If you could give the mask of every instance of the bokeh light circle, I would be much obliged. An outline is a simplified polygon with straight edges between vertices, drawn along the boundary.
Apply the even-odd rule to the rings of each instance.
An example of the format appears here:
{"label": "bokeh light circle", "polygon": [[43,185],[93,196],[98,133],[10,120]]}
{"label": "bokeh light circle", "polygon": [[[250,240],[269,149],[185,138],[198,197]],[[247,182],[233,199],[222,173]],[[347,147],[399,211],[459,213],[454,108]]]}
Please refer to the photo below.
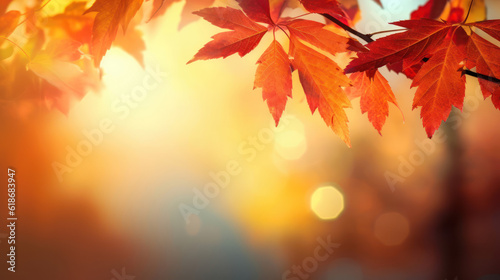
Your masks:
{"label": "bokeh light circle", "polygon": [[314,213],[321,219],[326,220],[335,219],[340,215],[344,208],[344,199],[343,195],[336,187],[332,186],[319,187],[321,188],[316,189],[311,197],[311,208]]}

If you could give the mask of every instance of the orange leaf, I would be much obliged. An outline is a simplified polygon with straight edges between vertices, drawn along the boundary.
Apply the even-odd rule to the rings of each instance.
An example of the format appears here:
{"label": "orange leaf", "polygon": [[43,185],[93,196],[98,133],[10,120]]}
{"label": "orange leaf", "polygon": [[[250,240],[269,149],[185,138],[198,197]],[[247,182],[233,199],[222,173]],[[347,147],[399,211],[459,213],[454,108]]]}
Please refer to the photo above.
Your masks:
{"label": "orange leaf", "polygon": [[326,56],[303,44],[296,36],[291,35],[291,54],[293,57],[293,67],[298,70],[301,83],[307,98],[308,103],[312,113],[317,109],[327,125],[350,147],[349,130],[347,124],[348,120],[344,108],[350,108],[351,104],[342,87],[350,86],[350,81],[344,74],[342,70],[336,63]]}
{"label": "orange leaf", "polygon": [[389,114],[389,102],[399,107],[393,92],[387,80],[377,70],[373,73],[367,72],[358,72],[354,73],[349,77],[353,83],[352,87],[346,89],[346,92],[350,99],[361,97],[360,101],[360,105],[362,113],[368,113],[368,119],[378,131],[381,135],[381,130]]}
{"label": "orange leaf", "polygon": [[344,37],[339,35],[328,30],[323,28],[325,25],[321,23],[309,20],[298,19],[285,24],[289,31],[294,35],[300,39],[305,41],[319,48],[332,54],[343,52],[347,51],[349,38]]}
{"label": "orange leaf", "polygon": [[289,1],[285,0],[269,0],[270,4],[270,12],[272,20],[276,23],[280,17],[282,11],[285,6],[286,6],[285,3]]}
{"label": "orange leaf", "polygon": [[292,98],[292,77],[291,64],[287,54],[277,40],[273,40],[271,44],[259,59],[258,62],[259,65],[256,74],[254,88],[262,88],[263,99],[267,102],[268,106],[277,126],[284,110],[288,97]]}
{"label": "orange leaf", "polygon": [[131,55],[143,68],[145,67],[144,62],[144,57],[143,52],[145,51],[146,47],[143,37],[143,33],[139,29],[135,28],[130,30],[125,34],[118,34],[114,44],[118,47],[122,48],[125,51]]}
{"label": "orange leaf", "polygon": [[351,62],[346,69],[346,73],[359,72],[377,68],[403,60],[403,70],[419,62],[430,53],[434,51],[439,46],[450,30],[452,25],[429,19],[420,19],[416,20],[400,21],[393,24],[410,29],[405,32],[391,35],[377,40],[368,44],[367,47],[371,51],[359,53],[359,57]]}
{"label": "orange leaf", "polygon": [[91,51],[95,58],[95,65],[99,66],[102,59],[105,54],[110,48],[112,43],[116,37],[120,24],[122,27],[124,32],[125,32],[131,20],[135,15],[141,6],[143,1],[141,0],[98,0],[84,13],[97,12],[93,27]]}
{"label": "orange leaf", "polygon": [[18,11],[10,11],[0,16],[0,36],[3,37],[8,37],[16,28],[18,24],[21,13]]}
{"label": "orange leaf", "polygon": [[413,102],[413,108],[422,107],[420,115],[423,121],[423,125],[429,138],[431,137],[441,124],[441,121],[446,121],[452,109],[452,105],[462,110],[465,93],[465,78],[459,70],[459,65],[463,60],[459,49],[453,40],[445,40],[437,49],[428,62],[425,63],[417,74],[412,84],[412,87],[418,87]]}
{"label": "orange leaf", "polygon": [[472,23],[470,25],[474,26],[479,28],[491,36],[498,40],[500,40],[500,20],[486,20],[488,21],[484,21]]}
{"label": "orange leaf", "polygon": [[210,8],[204,9],[195,13],[215,25],[223,28],[232,29],[233,31],[220,33],[213,36],[213,40],[205,45],[188,63],[188,64],[198,60],[204,60],[218,58],[224,58],[237,52],[242,57],[254,49],[267,31],[267,28],[254,22],[239,10],[227,7],[219,7],[217,8]]}
{"label": "orange leaf", "polygon": [[69,41],[56,41],[50,43],[46,50],[42,51],[30,61],[28,68],[50,86],[45,87],[42,91],[44,92],[46,101],[48,101],[62,112],[67,113],[69,109],[70,100],[80,100],[85,96],[89,89],[97,89],[99,78],[97,74],[91,70],[96,69],[85,64],[84,70],[70,61],[80,58],[81,54],[78,50],[80,43]]}
{"label": "orange leaf", "polygon": [[472,7],[468,17],[468,21],[475,21],[484,20],[486,16],[486,9],[484,0],[428,0],[425,4],[419,7],[418,9],[411,13],[411,19],[429,18],[432,19],[446,19],[447,22],[452,23],[458,23],[463,21],[470,6],[472,3]]}
{"label": "orange leaf", "polygon": [[273,21],[271,17],[270,9],[269,0],[236,0],[247,16],[256,22],[260,22],[268,24],[273,24]]}
{"label": "orange leaf", "polygon": [[442,13],[448,1],[449,0],[429,0],[423,5],[419,6],[419,8],[411,13],[411,19],[429,18],[433,19],[437,19]]}
{"label": "orange leaf", "polygon": [[0,14],[3,14],[9,5],[12,0],[1,0],[0,3]]}
{"label": "orange leaf", "polygon": [[[83,15],[84,11],[85,13],[86,2],[73,2],[66,7],[64,13],[58,14],[52,17],[48,18],[46,26],[50,28],[49,31],[50,33],[60,34],[61,29],[67,36],[84,44],[91,44],[92,36],[92,26],[94,21],[94,17],[90,15]],[[53,38],[55,36],[52,34]]]}
{"label": "orange leaf", "polygon": [[339,16],[343,16],[345,15],[342,9],[341,9],[337,0],[300,0],[300,1],[306,10],[313,13],[325,13],[335,17]]}

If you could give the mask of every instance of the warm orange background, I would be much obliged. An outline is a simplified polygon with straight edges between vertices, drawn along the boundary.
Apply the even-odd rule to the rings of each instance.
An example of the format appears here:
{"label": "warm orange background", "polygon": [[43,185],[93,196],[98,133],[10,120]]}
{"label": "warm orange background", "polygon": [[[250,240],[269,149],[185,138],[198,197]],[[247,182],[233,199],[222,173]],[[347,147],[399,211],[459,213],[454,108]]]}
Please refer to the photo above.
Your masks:
{"label": "warm orange background", "polygon": [[[467,77],[468,101],[463,113],[455,112],[452,121],[439,129],[449,137],[446,142],[435,144],[435,148],[411,174],[391,189],[384,176],[387,170],[396,174],[402,160],[408,160],[426,138],[418,110],[410,111],[414,89],[409,89],[411,82],[401,75],[384,72],[394,90],[405,120],[395,106],[390,106],[390,116],[380,136],[359,109],[358,100],[348,112],[353,147],[349,149],[323,122],[318,114],[310,115],[298,78],[294,76],[294,97],[287,105],[286,113],[289,123],[252,157],[237,150],[274,124],[259,90],[252,90],[256,61],[271,39],[268,35],[255,51],[243,58],[235,56],[220,60],[186,63],[219,29],[200,19],[178,31],[182,2],[173,5],[166,15],[143,28],[147,49],[144,55],[147,67],[169,73],[162,83],[124,117],[112,109],[115,102],[141,84],[147,73],[134,59],[119,48],[112,48],[102,62],[104,89],[99,93],[91,93],[73,107],[68,116],[42,108],[16,115],[9,110],[0,111],[0,172],[4,182],[0,184],[0,234],[6,234],[7,167],[15,168],[17,181],[17,271],[14,276],[6,271],[7,240],[0,237],[0,279],[110,279],[123,268],[137,280],[156,279],[281,279],[283,272],[311,255],[318,244],[316,239],[328,237],[342,245],[310,275],[311,279],[444,279],[452,268],[460,272],[459,279],[500,279],[481,277],[500,273],[498,262],[500,247],[500,112],[479,96],[477,79]],[[212,180],[209,173],[223,171],[231,160],[239,161],[242,171],[186,225],[179,209],[180,204],[192,204],[193,188],[201,189]],[[85,137],[82,132],[97,129],[101,121],[110,118],[115,126],[81,163],[59,181],[52,166],[54,162],[65,163],[68,146],[74,149]],[[343,211],[336,219],[322,220],[313,211],[310,198],[318,187],[335,185],[344,197]],[[377,15],[389,15],[391,21],[408,18],[409,12],[425,1],[405,1],[402,14],[385,14],[371,1],[361,1],[364,19],[357,25],[361,31],[376,23],[383,29],[389,28],[376,20]],[[487,1],[489,19],[500,18],[499,2]],[[326,203],[339,204],[338,199]]]}

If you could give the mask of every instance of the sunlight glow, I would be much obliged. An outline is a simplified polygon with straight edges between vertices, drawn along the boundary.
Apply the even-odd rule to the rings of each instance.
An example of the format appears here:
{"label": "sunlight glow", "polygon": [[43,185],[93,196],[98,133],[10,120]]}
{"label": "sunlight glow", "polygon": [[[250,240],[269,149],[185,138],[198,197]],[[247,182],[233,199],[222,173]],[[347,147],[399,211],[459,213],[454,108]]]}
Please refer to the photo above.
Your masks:
{"label": "sunlight glow", "polygon": [[334,219],[338,217],[344,209],[344,198],[342,193],[335,187],[331,186],[321,187],[315,190],[311,198],[311,208],[316,215],[321,219],[325,220]]}
{"label": "sunlight glow", "polygon": [[307,141],[306,141],[304,125],[298,119],[294,119],[291,123],[287,125],[284,131],[277,133],[275,141],[275,150],[278,155],[287,160],[295,160],[299,159],[303,156],[307,149]]}

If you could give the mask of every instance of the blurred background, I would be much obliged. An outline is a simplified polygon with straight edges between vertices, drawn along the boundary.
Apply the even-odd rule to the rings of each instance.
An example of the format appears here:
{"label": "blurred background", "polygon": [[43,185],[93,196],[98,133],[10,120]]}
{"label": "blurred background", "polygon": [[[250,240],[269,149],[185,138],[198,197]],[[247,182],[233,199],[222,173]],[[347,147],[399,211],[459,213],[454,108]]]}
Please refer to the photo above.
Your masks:
{"label": "blurred background", "polygon": [[[17,273],[7,273],[7,226],[0,227],[1,279],[183,280],[212,279],[345,279],[349,280],[394,279],[500,279],[500,114],[488,99],[483,101],[477,80],[467,76],[467,96],[463,112],[453,112],[448,123],[442,126],[434,140],[427,139],[417,110],[410,110],[414,92],[405,76],[383,71],[393,88],[404,118],[396,107],[391,105],[389,118],[380,136],[359,109],[359,99],[353,101],[353,109],[347,109],[353,148],[348,148],[324,123],[318,114],[311,115],[296,73],[293,82],[293,99],[289,101],[280,126],[276,129],[259,90],[252,90],[257,60],[272,38],[268,33],[257,49],[243,58],[233,56],[223,59],[185,64],[219,29],[200,19],[178,29],[184,2],[176,2],[163,16],[140,27],[146,42],[145,68],[121,48],[113,47],[103,59],[103,89],[98,93],[90,93],[72,107],[68,115],[42,108],[14,114],[9,110],[0,111],[0,153],[2,178],[7,178],[7,167],[16,169],[17,184]],[[409,13],[427,1],[382,0],[385,10],[370,0],[359,0],[363,18],[356,25],[361,32],[394,29],[384,23],[409,18]],[[488,19],[500,17],[500,2],[486,0]],[[7,224],[7,189],[0,191],[2,224]],[[215,5],[235,5],[225,0]]]}

